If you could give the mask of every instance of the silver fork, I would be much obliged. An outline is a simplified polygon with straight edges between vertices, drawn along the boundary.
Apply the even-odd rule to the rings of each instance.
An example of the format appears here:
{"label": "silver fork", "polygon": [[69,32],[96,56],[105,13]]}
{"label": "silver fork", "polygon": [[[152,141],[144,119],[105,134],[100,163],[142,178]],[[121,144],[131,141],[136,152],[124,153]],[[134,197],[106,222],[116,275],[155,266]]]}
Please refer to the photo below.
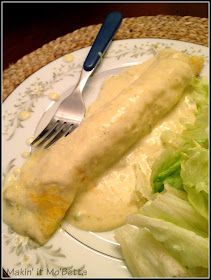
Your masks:
{"label": "silver fork", "polygon": [[38,136],[34,140],[31,144],[31,148],[47,148],[57,141],[59,139],[64,136],[66,136],[79,126],[85,114],[85,106],[82,93],[85,86],[89,78],[93,73],[96,69],[101,61],[102,56],[106,51],[115,33],[119,27],[122,21],[122,17],[121,13],[117,12],[112,12],[106,17],[96,38],[84,62],[82,71],[78,82],[74,90],[69,93],[67,97],[63,100],[56,111],[56,112],[48,124]]}

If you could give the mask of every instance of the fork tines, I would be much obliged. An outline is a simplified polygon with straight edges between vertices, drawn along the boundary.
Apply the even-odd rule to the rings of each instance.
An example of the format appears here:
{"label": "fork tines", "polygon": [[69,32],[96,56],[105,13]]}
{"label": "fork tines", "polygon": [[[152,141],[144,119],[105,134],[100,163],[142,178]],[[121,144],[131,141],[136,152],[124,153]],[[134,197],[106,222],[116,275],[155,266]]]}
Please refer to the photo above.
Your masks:
{"label": "fork tines", "polygon": [[65,136],[65,137],[77,127],[77,125],[72,123],[65,122],[60,120],[52,120],[40,134],[34,140],[31,144],[31,146],[36,147],[48,148],[50,146],[59,139],[63,136]]}

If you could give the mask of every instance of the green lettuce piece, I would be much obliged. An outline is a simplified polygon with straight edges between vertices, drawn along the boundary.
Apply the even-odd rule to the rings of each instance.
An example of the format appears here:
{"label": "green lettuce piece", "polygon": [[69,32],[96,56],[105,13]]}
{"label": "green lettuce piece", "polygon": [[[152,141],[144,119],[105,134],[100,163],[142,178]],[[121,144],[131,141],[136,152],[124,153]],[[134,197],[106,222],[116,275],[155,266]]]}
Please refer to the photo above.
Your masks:
{"label": "green lettuce piece", "polygon": [[205,106],[207,106],[208,102],[208,80],[204,77],[200,78],[195,77],[192,81],[190,86],[193,93],[192,93],[194,101],[196,102],[197,107],[199,111]]}
{"label": "green lettuce piece", "polygon": [[191,125],[187,125],[187,127],[184,131],[181,136],[181,145],[180,150],[181,148],[184,152],[189,149],[196,146],[196,143],[205,148],[208,149],[208,107],[204,106],[202,110],[197,114],[196,118],[195,123]]}
{"label": "green lettuce piece", "polygon": [[207,80],[205,79],[194,78],[189,88],[189,92],[190,92],[194,102],[196,103],[197,108],[196,119],[194,124],[186,124],[186,128],[182,134],[182,136],[172,131],[164,131],[161,136],[161,140],[163,144],[166,148],[170,147],[176,149],[184,150],[195,146],[193,140],[197,142],[201,145],[204,145],[204,147],[208,148],[208,87]]}
{"label": "green lettuce piece", "polygon": [[171,186],[173,186],[178,189],[182,189],[182,183],[181,179],[180,174],[181,156],[179,152],[175,152],[171,149],[169,148],[164,151],[161,155],[155,162],[152,168],[151,179],[151,183],[153,192],[160,192],[164,190],[164,184],[169,182]]}
{"label": "green lettuce piece", "polygon": [[124,258],[129,269],[134,277],[183,277],[192,275],[184,266],[171,255],[161,242],[157,241],[147,229],[141,229],[132,225],[128,224],[120,228],[115,231],[115,237],[121,246],[121,250]]}
{"label": "green lettuce piece", "polygon": [[[134,163],[133,168],[135,175],[136,181],[135,186],[135,190],[139,197],[141,197],[145,198],[145,201],[151,199],[153,195],[150,183],[147,177],[142,170],[141,166],[137,164],[135,164]],[[143,200],[142,198],[141,200]]]}
{"label": "green lettuce piece", "polygon": [[168,184],[164,184],[164,190],[170,194],[172,194],[177,197],[179,198],[187,201],[187,193],[183,190],[181,190],[173,188]]}
{"label": "green lettuce piece", "polygon": [[208,149],[208,85],[205,79],[202,79],[194,78],[192,84],[193,91],[192,95],[195,102],[197,106],[197,111],[196,118],[194,124],[191,124],[187,125],[181,136],[180,143],[180,150],[186,152],[187,152],[192,148],[194,148],[197,144],[207,149]]}
{"label": "green lettuce piece", "polygon": [[191,204],[196,210],[199,213],[205,218],[208,220],[208,198],[207,194],[204,193],[206,192],[201,191],[200,193],[195,190],[197,189],[192,188],[188,190],[188,199]]}
{"label": "green lettuce piece", "polygon": [[144,204],[139,211],[139,213],[153,218],[162,219],[168,222],[174,223],[176,225],[195,232],[195,233],[204,237],[208,237],[208,221],[199,214],[190,204],[187,199],[187,194],[185,199],[180,197],[166,190],[165,192],[158,194],[155,199]]}
{"label": "green lettuce piece", "polygon": [[199,147],[192,150],[190,157],[186,161],[182,162],[181,169],[181,176],[184,184],[184,188],[188,195],[188,199],[191,204],[202,216],[208,219],[208,150],[204,148]]}
{"label": "green lettuce piece", "polygon": [[208,268],[208,239],[198,235],[192,231],[185,229],[174,224],[160,219],[148,217],[141,214],[135,214],[128,217],[128,223],[143,228],[149,229],[155,239],[162,243],[169,253],[174,257],[181,263],[189,268],[195,267],[199,267]]}
{"label": "green lettuce piece", "polygon": [[[163,191],[165,182],[174,187],[178,189],[183,189],[183,180],[181,177],[181,164],[187,161],[190,156],[192,156],[193,150],[199,147],[207,149],[208,145],[208,118],[207,108],[205,108],[197,117],[194,125],[189,125],[185,131],[181,135],[177,135],[180,141],[180,145],[177,149],[173,149],[173,147],[169,147],[164,150],[158,158],[153,165],[152,169],[151,180],[152,192],[159,192]],[[205,177],[200,176],[201,179],[205,179]]]}

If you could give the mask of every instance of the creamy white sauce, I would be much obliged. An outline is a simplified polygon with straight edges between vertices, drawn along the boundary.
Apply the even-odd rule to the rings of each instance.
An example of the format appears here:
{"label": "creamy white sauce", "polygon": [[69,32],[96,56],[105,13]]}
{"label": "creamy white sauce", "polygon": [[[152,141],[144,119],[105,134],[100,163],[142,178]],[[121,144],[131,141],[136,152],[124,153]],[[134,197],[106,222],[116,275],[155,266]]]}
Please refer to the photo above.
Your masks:
{"label": "creamy white sauce", "polygon": [[[72,224],[82,229],[96,231],[106,231],[115,228],[124,224],[125,220],[128,215],[137,211],[141,204],[145,203],[146,199],[137,195],[136,188],[137,179],[134,167],[138,166],[142,171],[146,184],[144,193],[148,192],[145,197],[150,196],[151,192],[149,181],[150,180],[151,168],[154,161],[161,152],[163,148],[161,143],[160,136],[163,131],[168,130],[180,133],[184,128],[182,121],[184,124],[184,119],[189,122],[193,122],[195,118],[195,104],[189,96],[185,96],[170,114],[169,114],[156,125],[150,134],[145,137],[124,157],[114,166],[108,170],[105,174],[98,179],[98,181],[87,190],[78,195],[68,212],[65,219]],[[90,107],[87,113],[87,116],[91,115],[102,106],[111,100],[123,90],[126,86],[134,81],[148,66],[151,62],[150,61],[145,64],[132,67],[116,76],[111,77],[105,81],[102,87],[98,98]]]}

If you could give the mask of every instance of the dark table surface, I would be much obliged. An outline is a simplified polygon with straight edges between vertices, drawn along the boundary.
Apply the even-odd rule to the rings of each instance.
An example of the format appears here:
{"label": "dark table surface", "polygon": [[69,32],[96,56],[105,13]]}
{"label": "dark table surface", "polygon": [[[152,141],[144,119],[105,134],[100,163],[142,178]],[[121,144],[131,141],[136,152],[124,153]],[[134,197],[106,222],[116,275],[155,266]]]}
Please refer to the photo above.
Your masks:
{"label": "dark table surface", "polygon": [[15,63],[18,59],[42,46],[42,45],[79,28],[85,26],[101,23],[107,13],[114,10],[118,10],[122,12],[124,17],[130,17],[145,16],[163,14],[189,16],[208,17],[208,4],[204,3],[143,3],[145,4],[137,3],[114,3],[99,4],[93,3],[82,4],[66,3],[51,3],[47,4],[35,3],[17,3],[5,3],[3,6],[3,68],[6,69],[10,64]]}
{"label": "dark table surface", "polygon": [[[129,17],[148,16],[161,14],[166,15],[194,16],[201,17],[208,17],[208,3],[101,3],[77,3],[26,3],[3,3],[3,69],[6,69],[10,64],[14,63],[23,56],[35,50],[45,44],[57,38],[84,26],[101,23],[108,12],[115,10],[121,11],[124,17]],[[7,275],[3,270],[3,276],[6,277]]]}

